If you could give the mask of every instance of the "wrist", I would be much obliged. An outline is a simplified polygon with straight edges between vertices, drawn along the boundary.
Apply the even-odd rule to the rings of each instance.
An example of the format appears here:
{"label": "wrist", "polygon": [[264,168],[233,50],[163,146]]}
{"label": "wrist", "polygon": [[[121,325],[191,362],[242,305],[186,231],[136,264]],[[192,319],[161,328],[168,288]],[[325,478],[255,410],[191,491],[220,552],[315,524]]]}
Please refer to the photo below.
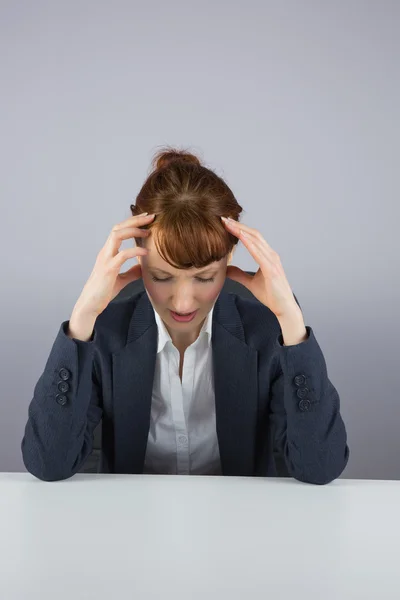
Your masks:
{"label": "wrist", "polygon": [[75,339],[82,341],[91,341],[97,316],[92,313],[88,313],[74,308],[74,309],[69,320],[68,329],[68,337]]}
{"label": "wrist", "polygon": [[99,313],[95,313],[90,307],[88,307],[78,299],[72,311],[71,317],[72,319],[72,315],[77,319],[81,320],[84,319],[92,320],[97,318]]}
{"label": "wrist", "polygon": [[301,310],[299,309],[278,318],[278,321],[281,328],[284,345],[287,346],[296,345],[308,339],[308,335]]}

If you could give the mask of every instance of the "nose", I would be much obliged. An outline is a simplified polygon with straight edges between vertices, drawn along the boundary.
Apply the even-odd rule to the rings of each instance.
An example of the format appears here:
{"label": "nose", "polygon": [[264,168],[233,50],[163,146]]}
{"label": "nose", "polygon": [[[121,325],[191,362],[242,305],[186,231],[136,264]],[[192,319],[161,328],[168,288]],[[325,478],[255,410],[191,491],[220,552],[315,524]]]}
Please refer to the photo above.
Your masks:
{"label": "nose", "polygon": [[172,291],[174,292],[171,297],[170,306],[172,311],[182,314],[188,314],[193,312],[197,309],[196,302],[193,298],[193,289],[190,288],[190,283],[185,282]]}
{"label": "nose", "polygon": [[183,301],[178,301],[171,303],[172,308],[170,309],[176,312],[182,314],[188,314],[194,312],[196,309],[191,300],[190,302],[186,299],[181,300]]}
{"label": "nose", "polygon": [[176,307],[178,308],[173,308],[171,309],[172,311],[183,315],[185,314],[189,314],[195,311],[196,310],[195,308],[181,307]]}

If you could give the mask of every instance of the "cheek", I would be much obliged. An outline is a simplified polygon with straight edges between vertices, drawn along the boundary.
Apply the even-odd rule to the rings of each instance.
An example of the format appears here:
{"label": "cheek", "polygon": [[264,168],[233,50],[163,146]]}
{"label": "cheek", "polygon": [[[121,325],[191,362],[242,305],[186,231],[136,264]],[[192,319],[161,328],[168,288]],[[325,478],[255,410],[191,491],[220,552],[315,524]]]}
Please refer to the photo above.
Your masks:
{"label": "cheek", "polygon": [[164,299],[166,296],[166,287],[163,287],[162,285],[152,281],[151,277],[144,277],[143,280],[147,292],[151,297],[155,304],[159,304],[163,303]]}
{"label": "cheek", "polygon": [[202,304],[209,308],[214,304],[218,297],[224,285],[225,279],[224,277],[222,280],[218,278],[214,283],[200,284],[200,289],[197,294],[197,297]]}
{"label": "cheek", "polygon": [[216,299],[220,293],[221,290],[223,286],[219,284],[211,283],[213,284],[204,284],[204,288],[205,288],[202,294],[202,300],[206,303],[213,303]]}

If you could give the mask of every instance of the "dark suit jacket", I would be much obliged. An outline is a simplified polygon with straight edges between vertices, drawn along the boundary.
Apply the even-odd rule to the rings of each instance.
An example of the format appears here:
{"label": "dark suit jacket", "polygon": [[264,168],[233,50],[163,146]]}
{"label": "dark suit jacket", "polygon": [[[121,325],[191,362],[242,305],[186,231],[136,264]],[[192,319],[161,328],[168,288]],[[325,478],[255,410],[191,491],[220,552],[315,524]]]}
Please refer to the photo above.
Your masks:
{"label": "dark suit jacket", "polygon": [[[212,326],[212,340],[217,433],[223,475],[250,476],[291,476],[303,482],[325,484],[339,476],[347,464],[349,452],[346,441],[346,430],[339,411],[339,395],[328,377],[324,357],[310,326],[306,326],[308,339],[297,345],[284,347],[279,322],[273,313],[258,301],[221,291],[214,308]],[[67,334],[69,320],[61,324],[43,372],[35,386],[21,447],[24,463],[28,471],[40,479],[50,481],[69,478],[81,469],[93,446],[93,431],[102,418],[102,448],[99,472],[139,474],[143,472],[148,433],[157,344],[157,327],[152,306],[145,291],[134,296],[113,301],[97,319],[91,340],[84,342],[69,338]]]}

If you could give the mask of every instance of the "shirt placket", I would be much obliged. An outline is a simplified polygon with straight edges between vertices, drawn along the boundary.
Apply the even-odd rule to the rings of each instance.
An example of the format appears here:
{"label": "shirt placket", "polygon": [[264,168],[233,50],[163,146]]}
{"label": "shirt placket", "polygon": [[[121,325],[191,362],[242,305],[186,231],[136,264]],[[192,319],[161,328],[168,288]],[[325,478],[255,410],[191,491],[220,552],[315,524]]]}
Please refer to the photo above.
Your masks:
{"label": "shirt placket", "polygon": [[[190,458],[189,437],[184,408],[185,396],[192,393],[192,387],[190,383],[192,379],[191,375],[193,374],[192,353],[187,350],[185,354],[184,372],[181,383],[179,376],[179,362],[180,358],[178,350],[171,344],[169,358],[169,367],[172,415],[175,429],[175,437],[177,453],[177,474],[186,475],[190,474]],[[190,397],[185,399],[189,401]]]}

